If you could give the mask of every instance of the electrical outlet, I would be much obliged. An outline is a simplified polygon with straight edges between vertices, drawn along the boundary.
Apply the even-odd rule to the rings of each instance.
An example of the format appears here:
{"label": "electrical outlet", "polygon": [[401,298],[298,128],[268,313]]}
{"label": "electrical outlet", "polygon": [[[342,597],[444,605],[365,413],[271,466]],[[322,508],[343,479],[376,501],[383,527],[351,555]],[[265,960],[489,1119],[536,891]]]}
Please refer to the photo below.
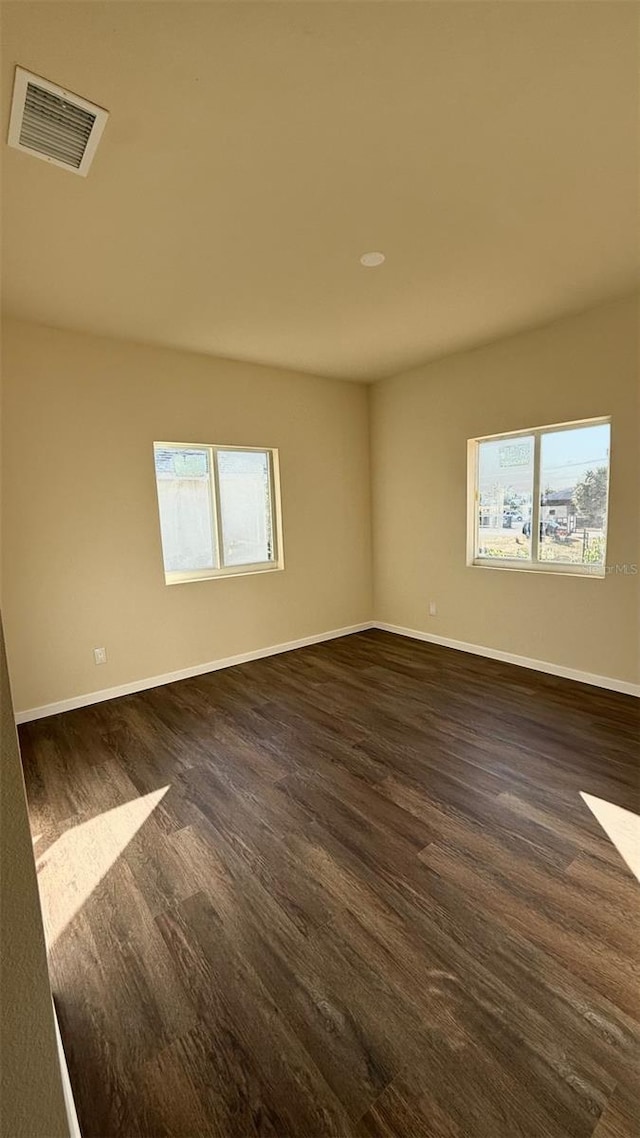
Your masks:
{"label": "electrical outlet", "polygon": [[94,664],[99,665],[106,664],[107,658],[106,648],[102,647],[94,648]]}
{"label": "electrical outlet", "polygon": [[436,602],[432,600],[429,603],[429,615],[434,617],[437,613],[437,607]]}

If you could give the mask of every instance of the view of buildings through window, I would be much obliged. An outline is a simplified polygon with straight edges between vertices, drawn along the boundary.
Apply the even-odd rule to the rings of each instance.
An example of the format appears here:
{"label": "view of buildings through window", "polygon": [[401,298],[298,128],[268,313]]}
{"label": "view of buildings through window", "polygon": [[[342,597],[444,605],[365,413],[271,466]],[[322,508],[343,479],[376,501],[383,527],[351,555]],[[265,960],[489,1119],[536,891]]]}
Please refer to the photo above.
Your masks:
{"label": "view of buildings through window", "polygon": [[[477,515],[475,560],[511,561],[526,567],[589,566],[604,573],[606,538],[610,441],[610,423],[563,426],[529,433],[477,441],[476,503]],[[535,485],[539,486],[538,533],[533,533]]]}

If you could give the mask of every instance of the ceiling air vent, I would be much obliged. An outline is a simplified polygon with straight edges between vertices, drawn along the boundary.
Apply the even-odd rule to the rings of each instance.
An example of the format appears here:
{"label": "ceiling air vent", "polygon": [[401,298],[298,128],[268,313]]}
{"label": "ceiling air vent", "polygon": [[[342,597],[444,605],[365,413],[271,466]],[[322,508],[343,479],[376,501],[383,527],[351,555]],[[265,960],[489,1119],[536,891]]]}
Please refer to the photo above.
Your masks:
{"label": "ceiling air vent", "polygon": [[8,142],[12,147],[83,176],[87,175],[109,113],[82,98],[18,67],[16,69]]}

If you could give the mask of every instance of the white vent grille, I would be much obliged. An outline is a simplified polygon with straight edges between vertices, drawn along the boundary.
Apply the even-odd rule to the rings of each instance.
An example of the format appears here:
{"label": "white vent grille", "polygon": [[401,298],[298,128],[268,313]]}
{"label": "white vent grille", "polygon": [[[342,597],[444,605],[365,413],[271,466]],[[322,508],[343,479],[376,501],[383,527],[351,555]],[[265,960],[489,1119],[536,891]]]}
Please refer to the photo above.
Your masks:
{"label": "white vent grille", "polygon": [[83,175],[87,173],[108,116],[108,112],[69,92],[25,71],[21,68],[16,68],[12,110],[8,141],[9,145],[71,171]]}

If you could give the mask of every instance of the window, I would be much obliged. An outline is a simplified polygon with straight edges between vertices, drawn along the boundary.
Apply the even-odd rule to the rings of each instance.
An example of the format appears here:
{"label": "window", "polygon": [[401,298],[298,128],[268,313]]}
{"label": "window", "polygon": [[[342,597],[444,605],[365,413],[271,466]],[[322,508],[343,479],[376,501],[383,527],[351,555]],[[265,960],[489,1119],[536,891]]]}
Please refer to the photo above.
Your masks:
{"label": "window", "polygon": [[154,443],[155,466],[165,578],[167,584],[283,568],[278,486],[277,452],[271,449],[228,447],[193,444]]}
{"label": "window", "polygon": [[515,569],[537,570],[605,576],[605,567],[610,447],[610,420],[600,419],[536,429],[505,435],[469,440],[468,564]]}

